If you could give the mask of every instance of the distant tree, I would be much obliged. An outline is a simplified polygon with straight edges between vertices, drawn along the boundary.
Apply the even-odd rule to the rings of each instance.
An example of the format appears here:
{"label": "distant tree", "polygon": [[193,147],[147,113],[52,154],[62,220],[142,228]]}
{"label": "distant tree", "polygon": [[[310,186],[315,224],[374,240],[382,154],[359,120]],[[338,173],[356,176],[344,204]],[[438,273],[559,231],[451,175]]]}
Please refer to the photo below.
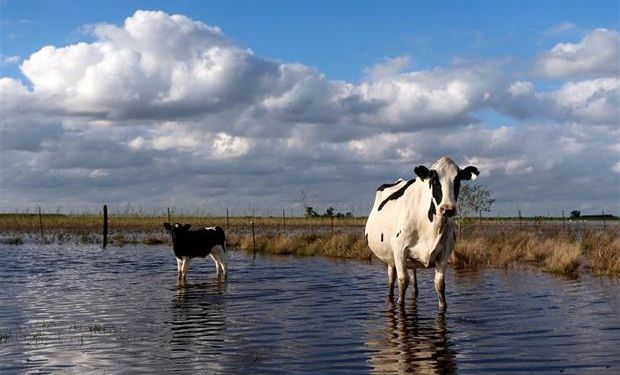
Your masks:
{"label": "distant tree", "polygon": [[320,215],[312,208],[314,207],[306,206],[305,209],[305,217],[316,217]]}
{"label": "distant tree", "polygon": [[329,207],[328,209],[327,207],[325,214],[322,216],[327,217],[333,217],[335,209],[333,207]]}
{"label": "distant tree", "polygon": [[483,212],[489,212],[496,200],[492,198],[492,193],[482,185],[475,183],[469,183],[461,186],[460,192],[457,205],[461,216],[464,217],[471,216],[472,213],[477,213],[480,218]]}
{"label": "distant tree", "polygon": [[581,212],[578,210],[573,210],[572,212],[571,210],[570,217],[572,219],[579,219],[581,216]]}

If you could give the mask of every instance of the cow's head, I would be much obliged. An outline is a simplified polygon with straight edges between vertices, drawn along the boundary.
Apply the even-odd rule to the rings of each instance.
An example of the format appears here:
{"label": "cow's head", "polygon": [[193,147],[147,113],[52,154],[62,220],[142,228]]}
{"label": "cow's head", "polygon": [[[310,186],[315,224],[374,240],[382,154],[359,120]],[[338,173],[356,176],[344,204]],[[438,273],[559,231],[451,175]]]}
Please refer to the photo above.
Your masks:
{"label": "cow's head", "polygon": [[429,220],[433,222],[433,217],[438,213],[441,219],[454,216],[457,212],[457,201],[460,188],[460,184],[462,180],[474,180],[479,174],[478,169],[473,166],[469,166],[461,170],[452,160],[446,157],[443,157],[434,163],[430,170],[426,167],[422,165],[415,167],[414,171],[419,178],[423,181],[428,181],[428,186],[431,197],[431,201],[428,213]]}
{"label": "cow's head", "polygon": [[167,222],[163,224],[164,228],[171,234],[173,241],[180,234],[184,232],[186,232],[191,228],[191,224],[185,224],[177,223],[171,224]]}

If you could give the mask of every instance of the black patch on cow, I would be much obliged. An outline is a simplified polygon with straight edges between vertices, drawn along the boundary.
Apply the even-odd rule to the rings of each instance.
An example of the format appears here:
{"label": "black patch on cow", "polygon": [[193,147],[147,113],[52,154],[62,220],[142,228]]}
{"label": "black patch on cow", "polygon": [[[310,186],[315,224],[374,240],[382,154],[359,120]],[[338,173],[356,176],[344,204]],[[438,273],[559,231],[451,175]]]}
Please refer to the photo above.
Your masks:
{"label": "black patch on cow", "polygon": [[381,233],[381,242],[383,242],[383,233]]}
{"label": "black patch on cow", "polygon": [[402,181],[400,180],[393,183],[389,183],[383,184],[377,188],[377,191],[382,191],[387,188],[392,187],[400,183]]}
{"label": "black patch on cow", "polygon": [[432,201],[429,209],[428,212],[428,218],[431,223],[433,221],[433,217],[436,213],[434,201],[433,203]]}
{"label": "black patch on cow", "polygon": [[382,201],[378,208],[379,212],[388,202],[392,200],[396,200],[402,196],[410,185],[411,185],[415,182],[415,178],[411,180],[407,181],[407,183],[402,187],[393,193],[388,196],[387,198]]}
{"label": "black patch on cow", "polygon": [[454,195],[455,201],[457,201],[460,190],[460,185],[461,185],[460,181],[461,181],[460,177],[457,175],[454,180]]}
{"label": "black patch on cow", "polygon": [[442,187],[437,173],[434,169],[430,171],[430,176],[429,185],[432,189],[432,193],[433,197],[437,203],[438,204],[440,204],[442,200],[443,196],[442,191]]}

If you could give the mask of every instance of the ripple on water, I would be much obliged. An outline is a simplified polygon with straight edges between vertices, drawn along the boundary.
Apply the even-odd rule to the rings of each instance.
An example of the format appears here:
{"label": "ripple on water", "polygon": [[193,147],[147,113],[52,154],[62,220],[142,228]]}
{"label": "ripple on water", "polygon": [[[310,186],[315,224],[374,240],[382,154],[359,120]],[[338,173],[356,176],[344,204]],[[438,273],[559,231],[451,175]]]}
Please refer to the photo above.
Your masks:
{"label": "ripple on water", "polygon": [[257,256],[256,261],[241,252],[229,251],[231,271],[228,281],[216,280],[212,261],[194,260],[186,283],[176,281],[176,263],[168,247],[127,246],[103,251],[95,246],[3,246],[4,260],[0,265],[0,373],[102,373],[171,372],[196,373],[399,373],[482,373],[511,372],[620,373],[620,289],[617,281],[586,276],[571,280],[531,271],[449,271],[447,278],[448,314],[438,314],[432,271],[418,270],[419,298],[409,298],[403,310],[386,300],[385,268],[376,262],[337,261],[319,257],[289,257]]}

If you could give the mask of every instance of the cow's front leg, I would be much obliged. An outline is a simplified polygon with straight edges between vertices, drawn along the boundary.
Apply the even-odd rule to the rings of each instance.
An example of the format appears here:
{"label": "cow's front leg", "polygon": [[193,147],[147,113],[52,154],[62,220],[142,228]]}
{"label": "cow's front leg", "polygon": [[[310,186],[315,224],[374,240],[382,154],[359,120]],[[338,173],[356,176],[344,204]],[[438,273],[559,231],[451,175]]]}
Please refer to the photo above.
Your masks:
{"label": "cow's front leg", "polygon": [[418,288],[417,281],[416,270],[414,269],[410,269],[408,270],[410,283],[412,283],[414,288],[413,291],[415,297],[419,296],[418,295]]}
{"label": "cow's front leg", "polygon": [[185,278],[189,270],[190,258],[184,255],[182,264],[181,277],[184,278]]}
{"label": "cow's front leg", "polygon": [[438,295],[439,307],[440,311],[445,312],[447,308],[447,305],[445,295],[445,282],[444,277],[446,269],[447,262],[438,262],[435,268],[435,274],[434,281],[435,289]]}
{"label": "cow's front leg", "polygon": [[182,262],[183,262],[180,258],[176,258],[177,263],[177,267],[178,279],[181,279],[182,277]]}
{"label": "cow's front leg", "polygon": [[395,266],[393,265],[388,264],[387,266],[388,282],[388,298],[391,302],[393,299],[393,289],[396,277],[395,268]]}
{"label": "cow's front leg", "polygon": [[407,273],[405,253],[406,249],[396,238],[392,240],[392,248],[394,252],[394,259],[397,276],[398,280],[399,292],[399,297],[397,303],[401,305],[404,305],[406,289],[407,289],[409,282],[408,271]]}

